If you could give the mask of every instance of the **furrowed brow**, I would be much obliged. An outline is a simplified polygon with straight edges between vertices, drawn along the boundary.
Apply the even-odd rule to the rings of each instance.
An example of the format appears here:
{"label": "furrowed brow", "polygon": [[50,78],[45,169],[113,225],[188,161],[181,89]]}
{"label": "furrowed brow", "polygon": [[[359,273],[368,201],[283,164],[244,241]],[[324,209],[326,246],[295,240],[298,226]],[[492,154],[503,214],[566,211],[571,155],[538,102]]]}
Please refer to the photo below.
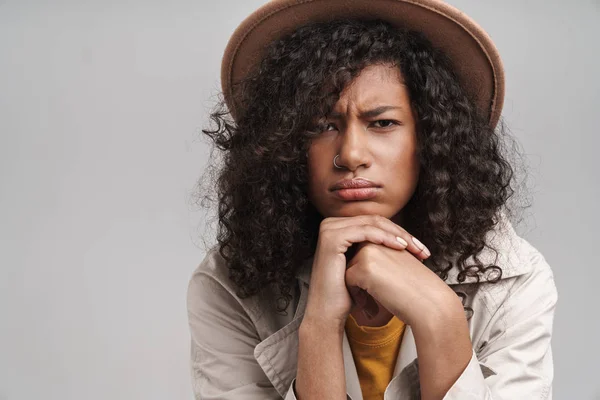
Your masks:
{"label": "furrowed brow", "polygon": [[[373,109],[364,111],[358,115],[362,118],[372,118],[377,116],[387,111],[395,109],[402,109],[401,107],[393,106],[381,106]],[[342,114],[338,112],[332,111],[330,114],[330,118],[337,119],[341,118]]]}

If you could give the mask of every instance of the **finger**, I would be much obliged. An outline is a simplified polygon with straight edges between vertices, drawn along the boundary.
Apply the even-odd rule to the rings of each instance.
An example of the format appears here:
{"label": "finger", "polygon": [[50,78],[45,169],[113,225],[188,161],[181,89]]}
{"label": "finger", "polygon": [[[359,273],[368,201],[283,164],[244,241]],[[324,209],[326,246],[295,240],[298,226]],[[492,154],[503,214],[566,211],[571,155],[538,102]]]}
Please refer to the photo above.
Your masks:
{"label": "finger", "polygon": [[423,243],[400,226],[387,218],[374,218],[373,220],[375,224],[385,229],[389,229],[391,230],[406,243],[406,249],[418,258],[423,259],[427,258],[432,254],[429,250]]}
{"label": "finger", "polygon": [[381,244],[394,249],[403,250],[406,246],[398,240],[396,236],[388,231],[373,225],[365,224],[367,225],[354,225],[335,230],[337,238],[338,237],[342,238],[347,242],[343,245],[349,249],[353,244],[368,241],[372,243]]}
{"label": "finger", "polygon": [[345,277],[346,286],[356,293],[356,301],[362,310],[366,312],[366,316],[370,319],[379,313],[379,306],[370,293],[364,288],[366,283],[367,276],[365,274],[365,270],[359,266],[355,265],[346,270]]}
{"label": "finger", "polygon": [[415,248],[415,250],[411,252],[420,259],[424,259],[430,257],[431,253],[427,247],[420,241],[414,236],[410,235],[410,240],[412,244]]}
{"label": "finger", "polygon": [[423,243],[400,226],[387,218],[376,214],[370,214],[351,217],[335,217],[328,221],[332,229],[333,228],[341,228],[351,226],[370,224],[389,231],[400,239],[397,239],[403,246],[407,250],[420,260],[426,259],[431,256],[431,252],[429,250]]}

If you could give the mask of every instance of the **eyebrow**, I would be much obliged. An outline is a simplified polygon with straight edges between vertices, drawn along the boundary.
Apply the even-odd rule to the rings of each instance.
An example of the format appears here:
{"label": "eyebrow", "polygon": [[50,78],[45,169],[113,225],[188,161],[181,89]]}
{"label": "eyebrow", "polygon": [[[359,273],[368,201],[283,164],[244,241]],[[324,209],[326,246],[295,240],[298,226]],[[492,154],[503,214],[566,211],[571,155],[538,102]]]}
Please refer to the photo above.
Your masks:
{"label": "eyebrow", "polygon": [[[402,109],[401,107],[393,106],[380,106],[373,109],[364,111],[358,115],[362,118],[370,118],[375,117],[389,110],[398,109]],[[332,111],[330,114],[330,118],[339,119],[342,115],[342,114],[338,112]]]}

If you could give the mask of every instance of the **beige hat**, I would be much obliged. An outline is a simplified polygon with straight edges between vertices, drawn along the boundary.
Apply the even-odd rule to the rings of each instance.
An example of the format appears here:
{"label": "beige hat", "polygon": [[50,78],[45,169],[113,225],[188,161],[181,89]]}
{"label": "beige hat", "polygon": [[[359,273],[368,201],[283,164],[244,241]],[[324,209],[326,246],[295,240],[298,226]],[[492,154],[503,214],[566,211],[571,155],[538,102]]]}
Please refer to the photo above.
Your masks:
{"label": "beige hat", "polygon": [[221,83],[225,101],[233,117],[236,118],[236,108],[235,95],[232,91],[232,83],[238,82],[260,62],[269,43],[308,23],[343,18],[353,18],[382,19],[394,25],[420,31],[438,48],[445,52],[451,61],[462,85],[488,117],[491,126],[495,128],[500,116],[504,99],[504,71],[501,59],[497,49],[488,34],[472,19],[459,10],[439,0],[272,0],[253,12],[236,28],[229,41],[224,52],[221,69]]}

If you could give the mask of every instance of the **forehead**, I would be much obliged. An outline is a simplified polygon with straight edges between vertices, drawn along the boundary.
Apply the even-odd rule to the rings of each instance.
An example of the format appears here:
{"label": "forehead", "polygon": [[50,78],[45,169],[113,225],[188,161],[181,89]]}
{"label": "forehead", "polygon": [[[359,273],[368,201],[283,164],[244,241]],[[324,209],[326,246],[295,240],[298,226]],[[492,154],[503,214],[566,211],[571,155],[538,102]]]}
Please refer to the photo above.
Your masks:
{"label": "forehead", "polygon": [[357,106],[366,106],[383,103],[393,105],[399,105],[408,101],[408,92],[399,68],[395,66],[377,64],[365,67],[358,76],[353,79],[344,89],[340,94],[340,98],[336,104],[336,108],[347,106],[353,104]]}

